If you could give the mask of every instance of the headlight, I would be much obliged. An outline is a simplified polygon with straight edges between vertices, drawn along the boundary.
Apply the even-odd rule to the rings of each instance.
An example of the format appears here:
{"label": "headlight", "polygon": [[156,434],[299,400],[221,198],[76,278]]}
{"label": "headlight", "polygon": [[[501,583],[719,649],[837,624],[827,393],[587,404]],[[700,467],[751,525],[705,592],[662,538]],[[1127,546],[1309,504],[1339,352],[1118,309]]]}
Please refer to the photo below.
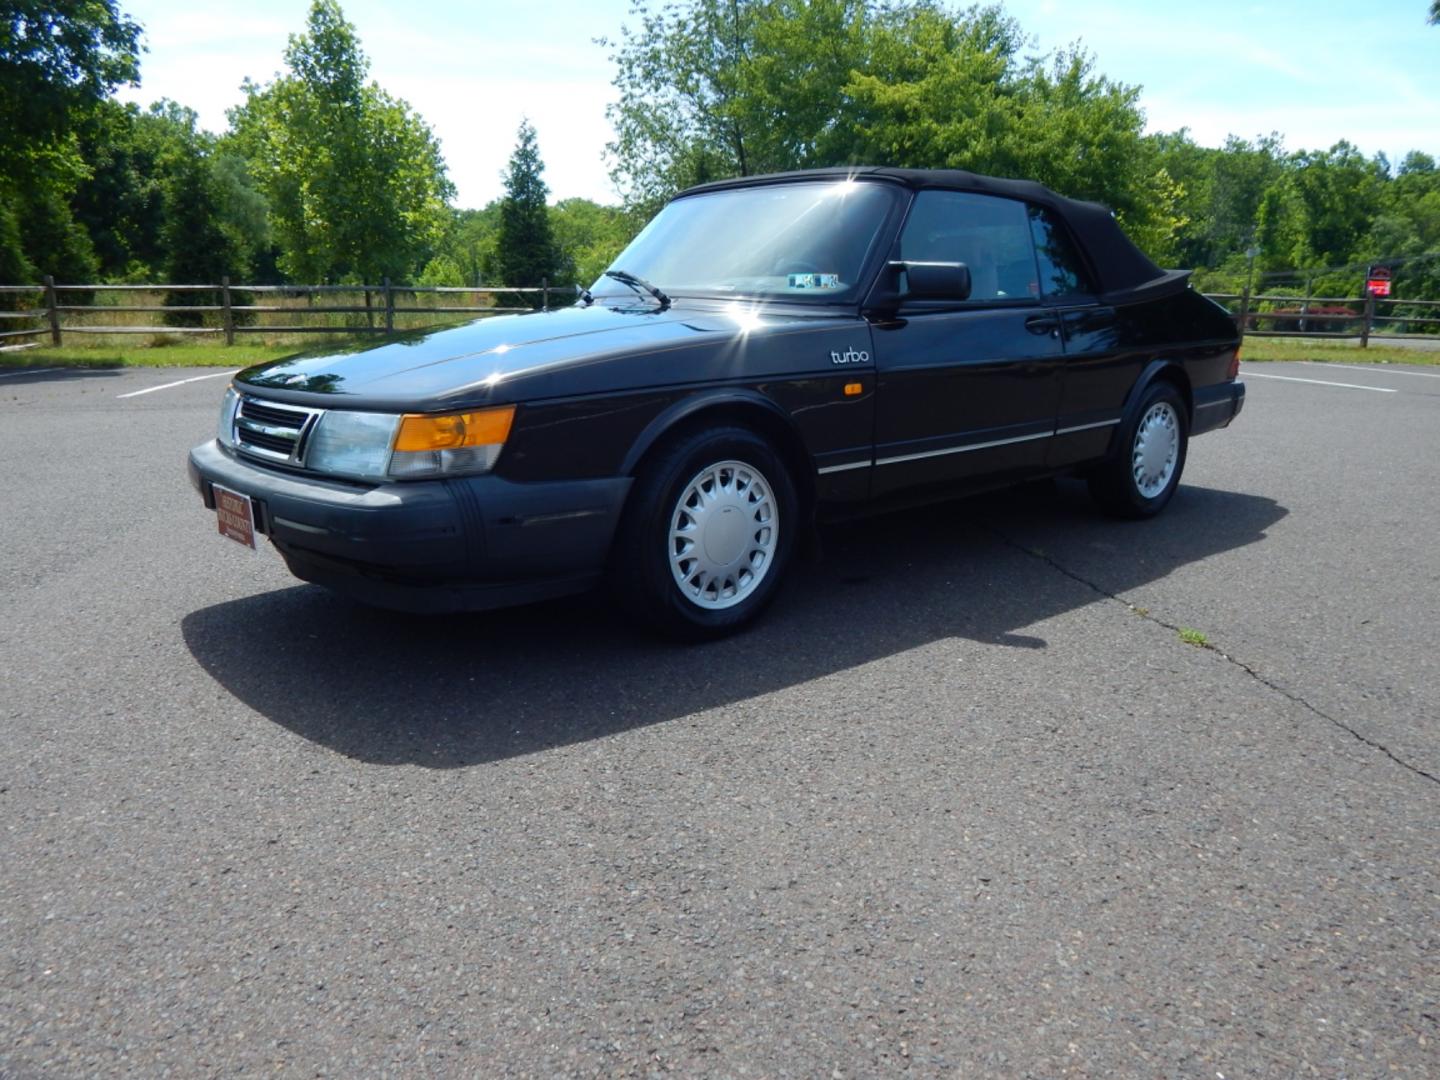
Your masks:
{"label": "headlight", "polygon": [[235,444],[234,431],[236,414],[240,399],[239,395],[232,386],[226,390],[221,404],[218,421],[217,439],[224,446],[233,449]]}
{"label": "headlight", "polygon": [[489,472],[508,437],[515,406],[499,408],[436,416],[411,414],[402,415],[326,410],[311,435],[305,454],[305,466],[318,472],[361,479],[414,479]]}
{"label": "headlight", "polygon": [[393,414],[387,414],[328,410],[322,416],[311,436],[305,455],[305,464],[316,471],[357,478],[380,478],[385,476],[395,431],[400,418]]}
{"label": "headlight", "polygon": [[412,478],[489,472],[508,438],[515,410],[514,405],[470,412],[437,416],[425,415],[406,415],[401,418],[389,464],[389,475],[398,478]]}

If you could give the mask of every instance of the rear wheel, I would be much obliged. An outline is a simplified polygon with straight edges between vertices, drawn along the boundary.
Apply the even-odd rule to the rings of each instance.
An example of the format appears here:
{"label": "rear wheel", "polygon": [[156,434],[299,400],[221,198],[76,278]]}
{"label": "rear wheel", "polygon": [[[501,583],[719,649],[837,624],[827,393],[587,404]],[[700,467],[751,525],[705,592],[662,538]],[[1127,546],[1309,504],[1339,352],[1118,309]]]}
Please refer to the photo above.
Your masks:
{"label": "rear wheel", "polygon": [[1132,419],[1120,432],[1120,450],[1115,459],[1099,467],[1089,478],[1090,493],[1106,512],[1118,517],[1143,518],[1158,514],[1170,501],[1182,475],[1188,447],[1188,426],[1185,406],[1179,392],[1170,382],[1153,383],[1146,391]]}
{"label": "rear wheel", "polygon": [[746,428],[728,427],[691,433],[667,445],[648,460],[638,476],[616,543],[612,584],[619,601],[630,613],[669,636],[695,640],[724,636],[754,619],[775,596],[789,562],[798,528],[798,501],[793,482],[782,460],[767,441]]}

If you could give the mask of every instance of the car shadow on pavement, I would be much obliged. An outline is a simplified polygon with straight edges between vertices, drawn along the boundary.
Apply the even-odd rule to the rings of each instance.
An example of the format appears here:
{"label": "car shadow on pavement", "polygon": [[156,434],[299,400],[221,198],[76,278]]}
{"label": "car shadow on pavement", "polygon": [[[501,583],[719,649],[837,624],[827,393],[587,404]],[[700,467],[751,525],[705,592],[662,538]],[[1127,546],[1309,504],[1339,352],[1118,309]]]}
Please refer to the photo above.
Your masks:
{"label": "car shadow on pavement", "polygon": [[612,613],[602,593],[502,612],[424,617],[368,609],[313,586],[297,586],[208,607],[184,617],[181,629],[190,651],[207,672],[244,704],[300,736],[364,762],[454,768],[504,759],[682,717],[834,674],[941,639],[958,637],[998,646],[1046,648],[1045,640],[1021,632],[1046,619],[1101,600],[1099,591],[1054,567],[1084,566],[1100,589],[1117,594],[1163,577],[1179,567],[1259,541],[1288,512],[1269,498],[1186,486],[1160,518],[1139,524],[1101,518],[1078,485],[1066,481],[824,528],[822,558],[797,564],[793,582],[758,625],[737,637],[700,646],[679,646],[650,638]]}

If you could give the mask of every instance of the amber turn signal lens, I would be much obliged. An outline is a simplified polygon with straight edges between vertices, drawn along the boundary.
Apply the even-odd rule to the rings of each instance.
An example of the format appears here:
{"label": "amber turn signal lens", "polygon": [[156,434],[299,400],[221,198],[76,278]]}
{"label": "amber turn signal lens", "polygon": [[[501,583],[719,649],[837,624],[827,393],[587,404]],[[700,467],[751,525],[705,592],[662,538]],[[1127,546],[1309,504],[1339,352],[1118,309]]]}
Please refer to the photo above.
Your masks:
{"label": "amber turn signal lens", "polygon": [[857,396],[863,392],[863,384],[857,382],[844,384],[844,396]]}
{"label": "amber turn signal lens", "polygon": [[501,444],[507,440],[516,407],[507,406],[471,412],[436,416],[409,414],[403,416],[395,439],[394,450],[404,452],[429,451]]}

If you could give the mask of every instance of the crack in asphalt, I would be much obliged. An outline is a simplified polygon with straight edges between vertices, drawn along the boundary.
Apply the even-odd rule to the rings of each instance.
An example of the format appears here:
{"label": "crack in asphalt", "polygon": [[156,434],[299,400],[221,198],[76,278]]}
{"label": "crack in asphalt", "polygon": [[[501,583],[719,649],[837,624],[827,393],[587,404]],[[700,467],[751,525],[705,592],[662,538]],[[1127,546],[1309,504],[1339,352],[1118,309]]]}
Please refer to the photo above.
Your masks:
{"label": "crack in asphalt", "polygon": [[[1277,693],[1349,735],[1359,742],[1379,752],[1401,767],[1430,782],[1440,785],[1440,777],[1400,757],[1383,744],[1363,734],[1343,721],[1327,713],[1304,698],[1260,673],[1248,663],[1205,641],[1194,645],[1214,653],[1243,671],[1260,684]],[[1124,599],[1070,569],[1042,551],[1030,547],[988,525],[981,525],[985,530],[1009,546],[1044,563],[1058,572],[1109,600],[1122,605],[1133,614],[1179,634],[1181,628]]]}

